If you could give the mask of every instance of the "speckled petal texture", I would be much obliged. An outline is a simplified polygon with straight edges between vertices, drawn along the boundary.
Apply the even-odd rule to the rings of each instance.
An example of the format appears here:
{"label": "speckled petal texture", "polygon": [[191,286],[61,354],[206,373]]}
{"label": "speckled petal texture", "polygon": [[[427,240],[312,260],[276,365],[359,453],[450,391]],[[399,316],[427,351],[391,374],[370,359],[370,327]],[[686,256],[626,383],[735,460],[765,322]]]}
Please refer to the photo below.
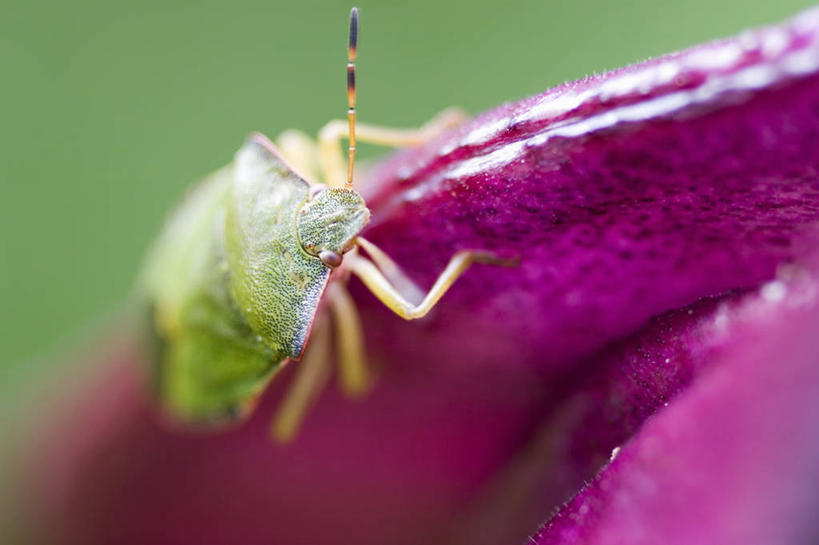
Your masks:
{"label": "speckled petal texture", "polygon": [[814,254],[819,240],[819,10],[783,24],[574,83],[493,110],[418,149],[396,155],[372,170],[366,195],[374,217],[365,235],[397,259],[420,285],[429,286],[456,249],[482,249],[521,259],[518,268],[475,265],[425,320],[405,322],[387,312],[356,280],[350,283],[367,331],[368,352],[380,376],[374,393],[359,403],[344,398],[333,388],[325,393],[294,445],[271,445],[266,432],[271,412],[291,378],[292,365],[276,380],[253,419],[239,429],[218,436],[188,436],[161,427],[138,375],[140,351],[126,346],[45,435],[32,470],[31,498],[41,542],[78,543],[486,544],[547,543],[812,543],[810,514],[817,510],[819,379],[819,312]]}

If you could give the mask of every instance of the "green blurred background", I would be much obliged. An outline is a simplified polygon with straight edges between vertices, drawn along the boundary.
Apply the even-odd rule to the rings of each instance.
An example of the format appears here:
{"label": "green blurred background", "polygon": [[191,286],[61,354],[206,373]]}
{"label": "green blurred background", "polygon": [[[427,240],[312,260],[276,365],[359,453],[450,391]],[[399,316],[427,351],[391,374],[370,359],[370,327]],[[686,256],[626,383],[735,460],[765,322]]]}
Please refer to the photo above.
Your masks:
{"label": "green blurred background", "polygon": [[[0,122],[0,285],[3,316],[0,332],[0,398],[7,403],[43,375],[71,359],[49,355],[72,351],[78,342],[90,342],[125,303],[143,255],[166,213],[191,181],[227,162],[249,131],[258,129],[272,136],[290,126],[314,133],[326,120],[345,115],[345,47],[349,1],[166,2],[81,1],[4,4],[0,10]],[[606,70],[789,16],[810,4],[805,0],[691,0],[671,3],[654,0],[610,1],[449,2],[422,0],[392,3],[362,0],[358,71],[360,120],[390,125],[417,125],[448,105],[460,105],[474,114],[505,101],[536,93],[563,81]]]}

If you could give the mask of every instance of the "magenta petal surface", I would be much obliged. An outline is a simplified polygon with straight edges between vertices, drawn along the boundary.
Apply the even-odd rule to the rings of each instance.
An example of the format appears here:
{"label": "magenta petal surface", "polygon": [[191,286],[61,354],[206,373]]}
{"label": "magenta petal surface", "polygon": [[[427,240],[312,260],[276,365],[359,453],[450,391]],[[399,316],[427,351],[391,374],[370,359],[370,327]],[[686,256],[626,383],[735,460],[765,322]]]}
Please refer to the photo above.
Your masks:
{"label": "magenta petal surface", "polygon": [[[498,354],[515,354],[514,362],[548,376],[639,327],[649,317],[731,289],[753,286],[772,276],[777,263],[795,257],[815,240],[819,195],[816,172],[819,161],[819,36],[816,12],[803,15],[787,25],[756,32],[573,83],[482,115],[459,131],[428,148],[396,158],[375,174],[386,182],[372,200],[376,224],[367,235],[399,258],[419,279],[430,283],[455,248],[490,248],[521,257],[521,267],[513,271],[484,268],[469,275],[440,310],[432,327],[446,340],[417,355],[432,358],[444,351],[453,360],[472,367],[477,360],[503,361]],[[461,343],[468,330],[490,343]],[[470,309],[471,321],[462,319],[464,307]]]}
{"label": "magenta petal surface", "polygon": [[[819,12],[814,10],[787,23],[573,83],[493,110],[423,147],[391,157],[371,173],[368,199],[375,218],[365,235],[393,255],[420,284],[429,286],[456,249],[482,249],[521,259],[514,269],[475,265],[452,289],[428,318],[410,324],[393,316],[356,282],[350,284],[362,312],[370,357],[381,375],[374,393],[361,403],[351,402],[331,389],[322,398],[296,442],[286,447],[271,445],[266,432],[271,411],[290,379],[291,368],[278,377],[253,420],[233,432],[209,437],[178,434],[161,427],[138,377],[139,351],[125,346],[113,367],[89,388],[111,393],[72,404],[47,437],[35,464],[34,492],[43,540],[65,543],[495,544],[520,542],[599,471],[615,447],[625,445],[615,461],[537,537],[544,541],[596,535],[597,528],[610,528],[612,541],[628,520],[638,521],[643,511],[623,512],[623,521],[606,518],[623,496],[606,493],[639,486],[638,471],[657,472],[657,483],[670,486],[679,471],[693,490],[719,478],[715,489],[726,502],[742,501],[740,472],[712,475],[708,455],[739,463],[743,449],[712,449],[704,411],[681,408],[716,376],[748,375],[717,384],[733,405],[716,419],[724,433],[746,441],[755,413],[753,394],[777,403],[758,389],[781,370],[741,363],[759,337],[762,355],[786,338],[794,343],[783,362],[810,386],[805,340],[785,325],[786,311],[737,331],[720,356],[709,324],[746,292],[754,293],[788,263],[800,263],[819,243]],[[642,437],[660,437],[670,449],[680,428],[698,443],[665,469],[642,451]],[[809,434],[793,419],[794,438],[783,449],[814,448]],[[776,474],[776,465],[757,468],[755,486]],[[768,498],[774,506],[793,482],[791,478]],[[634,500],[650,517],[651,495]],[[761,449],[760,462],[776,462]]]}

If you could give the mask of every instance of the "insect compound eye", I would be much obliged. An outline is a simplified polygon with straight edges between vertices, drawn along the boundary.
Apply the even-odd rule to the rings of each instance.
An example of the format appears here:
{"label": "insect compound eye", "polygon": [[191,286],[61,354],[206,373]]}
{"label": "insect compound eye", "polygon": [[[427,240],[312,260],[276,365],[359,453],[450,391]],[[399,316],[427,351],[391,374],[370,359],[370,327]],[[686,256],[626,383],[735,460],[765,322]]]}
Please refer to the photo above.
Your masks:
{"label": "insect compound eye", "polygon": [[319,257],[322,262],[326,265],[331,268],[336,268],[341,265],[343,258],[341,254],[328,250],[324,250],[319,253]]}

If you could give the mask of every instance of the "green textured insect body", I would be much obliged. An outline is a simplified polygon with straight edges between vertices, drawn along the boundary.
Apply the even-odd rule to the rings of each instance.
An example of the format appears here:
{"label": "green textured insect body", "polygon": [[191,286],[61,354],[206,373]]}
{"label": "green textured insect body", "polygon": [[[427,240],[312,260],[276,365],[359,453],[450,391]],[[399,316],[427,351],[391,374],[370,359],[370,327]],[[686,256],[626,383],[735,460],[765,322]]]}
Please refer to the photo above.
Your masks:
{"label": "green textured insect body", "polygon": [[318,305],[332,270],[332,260],[344,253],[370,216],[363,199],[353,190],[334,188],[313,189],[291,169],[264,138],[256,134],[238,151],[234,164],[203,183],[173,217],[151,254],[146,270],[145,288],[154,305],[156,330],[166,346],[161,363],[161,396],[173,414],[184,421],[216,421],[244,415],[271,375],[285,359],[302,357]]}
{"label": "green textured insect body", "polygon": [[[160,348],[157,354],[158,388],[163,405],[176,421],[207,424],[233,421],[246,415],[272,376],[287,360],[303,360],[273,422],[273,435],[281,441],[294,437],[302,417],[329,375],[329,359],[337,360],[342,390],[353,396],[365,393],[369,386],[361,326],[355,306],[345,288],[350,275],[355,275],[389,308],[407,320],[424,316],[472,262],[505,264],[488,253],[463,250],[455,254],[430,290],[424,295],[386,254],[359,235],[370,215],[363,198],[352,188],[356,130],[361,140],[392,146],[413,146],[461,121],[461,116],[448,110],[419,130],[400,130],[355,124],[355,59],[358,16],[355,7],[351,15],[348,73],[348,120],[330,122],[320,133],[318,147],[301,133],[286,132],[277,140],[281,149],[288,150],[287,159],[266,137],[254,133],[236,155],[233,163],[202,182],[174,213],[151,251],[141,281],[141,291],[151,311],[151,328]],[[323,184],[310,181],[291,164],[304,171],[312,164],[320,164]],[[349,160],[345,170],[339,144],[342,138],[349,139]],[[331,317],[335,327],[336,350],[329,350]]]}

